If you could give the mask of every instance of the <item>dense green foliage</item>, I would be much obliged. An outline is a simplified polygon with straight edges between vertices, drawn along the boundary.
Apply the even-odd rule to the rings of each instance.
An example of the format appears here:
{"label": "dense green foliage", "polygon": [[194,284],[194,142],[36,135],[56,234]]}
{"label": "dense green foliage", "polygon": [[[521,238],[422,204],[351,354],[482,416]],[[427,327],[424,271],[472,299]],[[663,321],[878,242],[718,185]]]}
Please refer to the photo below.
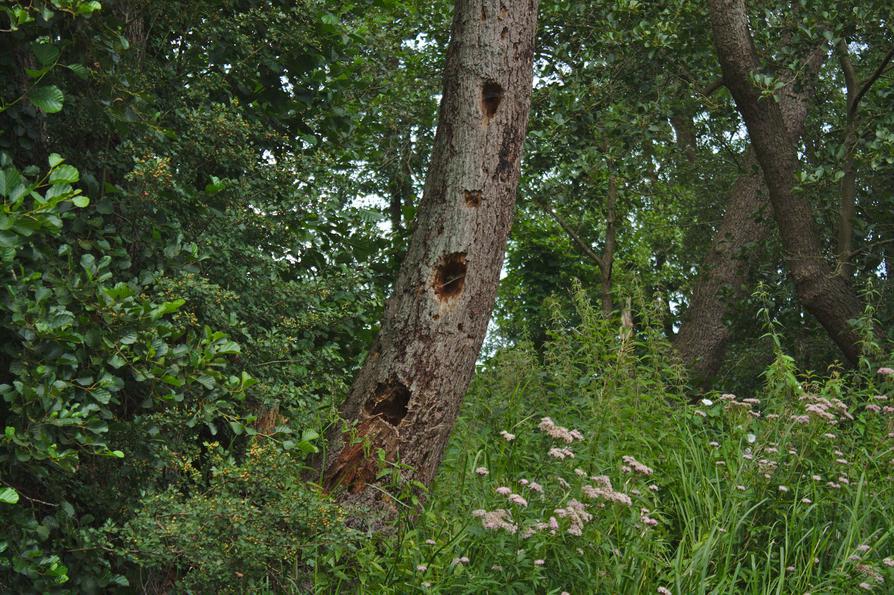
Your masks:
{"label": "dense green foliage", "polygon": [[[732,305],[727,323],[734,337],[712,393],[695,390],[672,345],[749,141],[727,91],[702,92],[719,75],[703,2],[541,2],[535,86],[517,215],[490,340],[436,480],[428,495],[394,479],[395,523],[374,533],[364,511],[344,510],[316,485],[315,455],[370,343],[411,226],[431,147],[452,2],[411,0],[0,0],[0,588],[5,592],[552,592],[845,592],[894,585],[894,382],[889,337],[894,336],[894,79],[884,59],[894,42],[888,1],[775,3],[751,2],[754,34],[768,66],[798,68],[805,47],[829,44],[802,144],[798,191],[809,195],[828,255],[834,255],[848,110],[834,48],[843,39],[862,81],[884,66],[860,105],[854,154],[858,175],[851,282],[864,296],[863,357],[857,369],[846,369],[824,331],[797,302],[776,235],[747,247],[754,293]],[[606,249],[611,179],[617,190],[612,314],[599,314],[601,272],[547,211],[564,218],[597,253]],[[698,143],[685,148],[671,118],[688,116]],[[757,81],[770,91],[781,83],[769,75]]]}

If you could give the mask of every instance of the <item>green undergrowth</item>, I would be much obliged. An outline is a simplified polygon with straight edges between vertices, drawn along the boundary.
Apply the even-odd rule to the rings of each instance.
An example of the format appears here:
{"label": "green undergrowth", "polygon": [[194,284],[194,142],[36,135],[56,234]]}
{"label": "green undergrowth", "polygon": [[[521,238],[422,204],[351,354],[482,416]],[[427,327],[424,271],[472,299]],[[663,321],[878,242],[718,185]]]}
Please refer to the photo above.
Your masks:
{"label": "green undergrowth", "polygon": [[[646,311],[637,321],[636,334],[604,318],[581,297],[577,300],[578,325],[555,319],[553,334],[541,358],[525,345],[500,352],[484,366],[473,383],[438,475],[421,514],[405,499],[397,532],[328,562],[340,571],[316,576],[319,592],[572,593],[821,593],[888,592],[894,584],[894,375],[885,375],[884,361],[865,360],[860,370],[845,373],[835,368],[822,377],[798,372],[795,362],[781,350],[777,328],[764,309],[765,340],[777,357],[763,375],[763,389],[755,395],[710,394],[693,403],[669,348]],[[867,353],[880,357],[878,346],[867,344]]]}

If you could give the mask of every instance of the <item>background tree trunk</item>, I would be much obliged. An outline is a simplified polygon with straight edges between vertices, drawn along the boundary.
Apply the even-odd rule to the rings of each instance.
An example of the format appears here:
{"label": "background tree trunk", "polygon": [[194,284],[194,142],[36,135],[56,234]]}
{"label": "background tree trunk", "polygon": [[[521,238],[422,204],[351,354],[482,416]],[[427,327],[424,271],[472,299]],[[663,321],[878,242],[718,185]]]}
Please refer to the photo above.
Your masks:
{"label": "background tree trunk", "polygon": [[709,0],[710,11],[714,42],[725,81],[745,122],[758,161],[763,171],[784,251],[784,259],[801,303],[823,326],[851,363],[856,362],[859,355],[859,337],[848,322],[861,314],[861,305],[855,293],[843,277],[836,273],[823,256],[822,248],[809,203],[794,191],[795,174],[798,168],[795,142],[786,131],[781,108],[772,98],[762,98],[759,89],[752,84],[751,75],[759,66],[749,29],[744,0]]}
{"label": "background tree trunk", "polygon": [[[745,154],[742,174],[735,181],[730,191],[722,221],[714,235],[707,255],[697,277],[686,316],[675,338],[675,347],[692,374],[696,385],[706,387],[719,370],[731,333],[726,323],[733,305],[746,297],[751,288],[750,278],[751,264],[744,253],[748,245],[761,244],[770,232],[768,190],[753,149],[749,147]],[[807,59],[801,80],[795,80],[780,92],[780,105],[786,128],[790,137],[797,140],[802,135],[809,105],[813,99],[815,78],[825,59],[824,47],[812,53]]]}
{"label": "background tree trunk", "polygon": [[344,487],[341,499],[358,503],[385,502],[374,487],[380,452],[386,461],[407,465],[402,477],[428,484],[434,476],[469,381],[490,319],[515,203],[520,158],[530,104],[537,1],[457,0],[446,64],[444,89],[431,163],[408,252],[386,310],[381,329],[340,413],[357,424],[352,430],[332,436],[330,456],[323,475],[326,488]]}

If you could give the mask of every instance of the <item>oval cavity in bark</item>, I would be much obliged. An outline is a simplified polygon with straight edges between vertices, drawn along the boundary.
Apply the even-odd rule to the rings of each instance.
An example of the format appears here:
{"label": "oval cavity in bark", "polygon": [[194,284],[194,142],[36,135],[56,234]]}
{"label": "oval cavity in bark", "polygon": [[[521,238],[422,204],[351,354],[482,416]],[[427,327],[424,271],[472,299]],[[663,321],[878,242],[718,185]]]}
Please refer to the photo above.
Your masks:
{"label": "oval cavity in bark", "polygon": [[496,112],[503,96],[503,89],[496,81],[488,80],[483,83],[482,88],[482,111],[486,118],[491,118]]}
{"label": "oval cavity in bark", "polygon": [[464,190],[464,196],[466,204],[471,207],[479,207],[482,199],[482,190]]}
{"label": "oval cavity in bark", "polygon": [[461,293],[464,286],[465,277],[467,268],[465,252],[449,253],[442,257],[435,268],[433,284],[433,288],[436,295],[440,301],[445,301],[457,296]]}
{"label": "oval cavity in bark", "polygon": [[365,409],[370,416],[379,416],[385,421],[393,426],[398,426],[408,412],[408,406],[411,396],[409,389],[398,381],[394,380],[387,383],[378,383],[374,397],[367,402]]}

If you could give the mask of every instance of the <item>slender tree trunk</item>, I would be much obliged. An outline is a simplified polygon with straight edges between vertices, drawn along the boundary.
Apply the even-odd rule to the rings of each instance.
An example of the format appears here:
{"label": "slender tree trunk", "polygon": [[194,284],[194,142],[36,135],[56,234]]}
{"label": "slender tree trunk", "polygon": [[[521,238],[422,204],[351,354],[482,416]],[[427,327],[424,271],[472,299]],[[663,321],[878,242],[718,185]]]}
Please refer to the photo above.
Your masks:
{"label": "slender tree trunk", "polygon": [[[745,154],[742,174],[735,180],[728,197],[722,221],[715,233],[695,283],[686,316],[675,338],[674,345],[690,371],[696,384],[705,388],[720,369],[730,337],[730,330],[727,323],[732,305],[746,297],[751,289],[750,277],[753,268],[745,253],[747,246],[762,244],[770,232],[768,190],[753,148],[749,147]],[[813,99],[815,78],[824,60],[825,52],[822,47],[807,58],[802,78],[791,83],[780,92],[780,105],[786,128],[791,138],[798,139],[802,135],[809,105]]]}
{"label": "slender tree trunk", "polygon": [[857,141],[857,116],[855,103],[858,87],[855,71],[850,59],[846,41],[842,38],[838,45],[839,60],[845,78],[847,113],[844,140],[843,175],[841,182],[838,234],[838,264],[841,275],[846,278],[850,278],[852,273],[851,258],[854,219],[856,210],[856,178],[855,153]]}
{"label": "slender tree trunk", "polygon": [[856,178],[857,174],[856,151],[858,140],[858,110],[860,102],[870,88],[879,78],[894,57],[894,49],[890,50],[884,57],[872,75],[862,84],[858,83],[857,75],[850,58],[847,41],[843,39],[838,42],[837,49],[846,87],[846,123],[844,141],[843,176],[841,182],[838,237],[838,264],[840,272],[848,280],[853,274],[852,258],[853,252],[853,230],[856,213]]}
{"label": "slender tree trunk", "polygon": [[677,147],[684,153],[687,163],[692,164],[696,163],[697,142],[697,137],[693,121],[693,117],[692,110],[679,110],[670,115],[670,121],[675,134]]}
{"label": "slender tree trunk", "polygon": [[613,313],[614,307],[612,299],[612,274],[617,232],[616,208],[617,200],[617,182],[614,174],[609,174],[609,186],[606,201],[606,235],[604,249],[601,255],[594,250],[581,236],[579,232],[564,218],[544,201],[535,199],[536,203],[554,220],[558,223],[581,253],[598,267],[600,274],[602,311],[605,316],[609,316]]}
{"label": "slender tree trunk", "polygon": [[391,236],[392,240],[390,257],[393,272],[398,270],[406,251],[407,235],[403,218],[403,207],[412,203],[414,193],[411,163],[412,143],[409,126],[403,131],[398,130],[396,124],[395,129],[388,134],[388,142],[387,191],[389,198],[388,214],[391,227]]}
{"label": "slender tree trunk", "polygon": [[432,480],[474,369],[493,306],[514,209],[521,152],[530,104],[537,0],[456,0],[451,40],[447,57],[444,88],[431,163],[408,251],[386,310],[380,331],[340,413],[357,425],[350,431],[333,436],[323,479],[327,489],[342,488],[341,497],[348,502],[388,505],[375,483],[380,460],[405,465],[402,476],[426,484]]}
{"label": "slender tree trunk", "polygon": [[826,262],[809,203],[794,191],[795,174],[798,168],[796,145],[786,130],[781,109],[772,98],[762,98],[759,89],[752,84],[751,74],[758,70],[759,65],[749,30],[744,0],[708,0],[715,46],[725,81],[745,122],[758,161],[763,172],[784,250],[784,260],[795,285],[800,302],[824,327],[850,362],[855,363],[859,355],[859,336],[848,322],[861,314],[860,301],[848,283]]}
{"label": "slender tree trunk", "polygon": [[610,174],[606,206],[606,237],[602,257],[601,275],[602,291],[602,310],[605,317],[610,317],[613,311],[612,290],[612,275],[617,233],[616,209],[617,201],[617,182],[614,174]]}

